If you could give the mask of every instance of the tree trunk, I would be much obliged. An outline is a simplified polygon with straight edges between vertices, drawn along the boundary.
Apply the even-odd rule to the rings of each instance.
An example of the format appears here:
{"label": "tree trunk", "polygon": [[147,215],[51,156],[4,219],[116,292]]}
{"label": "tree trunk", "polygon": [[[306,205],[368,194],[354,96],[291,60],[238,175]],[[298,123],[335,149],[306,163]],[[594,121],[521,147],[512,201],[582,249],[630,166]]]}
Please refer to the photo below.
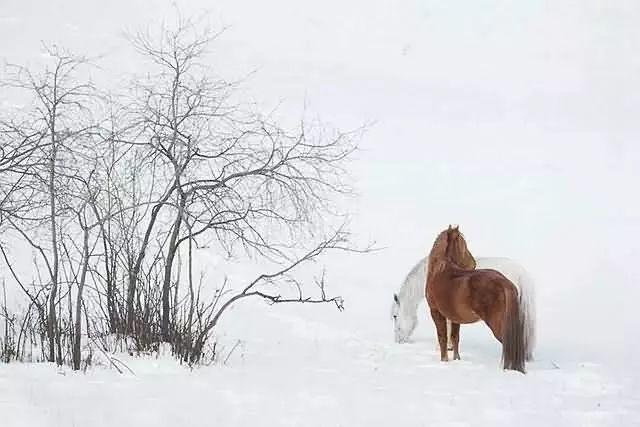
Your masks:
{"label": "tree trunk", "polygon": [[73,363],[73,370],[80,370],[81,360],[81,350],[82,316],[81,316],[83,300],[83,293],[89,261],[89,229],[83,226],[83,261],[80,279],[78,283],[78,287],[75,311],[75,329],[72,355]]}
{"label": "tree trunk", "polygon": [[191,354],[193,343],[193,318],[195,301],[195,297],[193,283],[193,243],[192,230],[191,226],[188,226],[189,237],[188,246],[188,274],[189,296],[189,312],[186,325],[187,329],[187,350],[185,353],[185,361],[187,361],[187,355]]}
{"label": "tree trunk", "polygon": [[127,333],[132,333],[134,329],[135,309],[134,303],[138,278],[150,239],[151,234],[156,222],[161,208],[173,192],[169,191],[152,210],[150,221],[145,232],[144,238],[136,259],[135,265],[129,270],[126,307],[126,322]]}
{"label": "tree trunk", "polygon": [[63,363],[60,357],[56,358],[56,354],[55,350],[58,338],[57,329],[56,302],[58,290],[58,281],[59,259],[57,235],[56,200],[55,182],[56,170],[57,150],[55,136],[55,108],[52,113],[51,122],[51,136],[52,148],[49,167],[49,179],[48,186],[50,206],[50,223],[52,251],[53,256],[52,265],[51,290],[49,297],[49,301],[47,330],[49,342],[49,356],[48,360],[51,362],[56,361],[59,366]]}
{"label": "tree trunk", "polygon": [[170,325],[170,303],[171,295],[170,291],[172,268],[173,263],[177,250],[177,243],[182,222],[185,204],[186,204],[186,197],[181,194],[179,209],[174,223],[169,245],[165,267],[162,294],[162,307],[161,330],[163,341],[168,342],[170,338],[169,323]]}

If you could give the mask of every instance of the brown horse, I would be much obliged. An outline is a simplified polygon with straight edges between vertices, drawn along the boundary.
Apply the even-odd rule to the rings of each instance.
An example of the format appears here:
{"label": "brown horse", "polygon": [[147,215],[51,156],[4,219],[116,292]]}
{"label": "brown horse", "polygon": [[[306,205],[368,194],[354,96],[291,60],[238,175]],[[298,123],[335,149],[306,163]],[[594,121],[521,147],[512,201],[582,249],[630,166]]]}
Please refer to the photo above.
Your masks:
{"label": "brown horse", "polygon": [[473,323],[481,319],[486,323],[503,346],[502,359],[504,369],[515,370],[525,373],[526,345],[524,331],[524,324],[519,305],[518,291],[514,284],[498,271],[487,269],[475,270],[475,260],[468,250],[464,238],[457,227],[450,227],[438,235],[430,252],[426,287],[427,303],[436,326],[442,361],[448,361],[446,319],[451,320],[451,337],[454,353],[454,359],[459,359],[459,332],[461,323]]}

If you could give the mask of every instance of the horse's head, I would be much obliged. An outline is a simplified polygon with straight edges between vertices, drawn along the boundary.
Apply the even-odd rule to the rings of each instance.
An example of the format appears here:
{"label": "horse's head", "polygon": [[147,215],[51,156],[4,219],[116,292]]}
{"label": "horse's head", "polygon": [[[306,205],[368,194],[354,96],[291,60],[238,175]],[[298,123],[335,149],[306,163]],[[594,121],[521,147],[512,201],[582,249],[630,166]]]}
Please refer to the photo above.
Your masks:
{"label": "horse's head", "polygon": [[451,262],[464,269],[475,269],[476,263],[474,258],[468,249],[466,242],[458,226],[452,228],[450,224],[448,228],[441,232],[435,240],[430,256],[430,260],[433,264],[430,266],[430,270],[437,269],[442,266],[445,261]]}
{"label": "horse's head", "polygon": [[417,324],[417,317],[415,313],[410,310],[406,310],[401,304],[401,301],[397,294],[393,294],[393,301],[391,313],[394,329],[394,338],[396,343],[404,343],[408,341]]}

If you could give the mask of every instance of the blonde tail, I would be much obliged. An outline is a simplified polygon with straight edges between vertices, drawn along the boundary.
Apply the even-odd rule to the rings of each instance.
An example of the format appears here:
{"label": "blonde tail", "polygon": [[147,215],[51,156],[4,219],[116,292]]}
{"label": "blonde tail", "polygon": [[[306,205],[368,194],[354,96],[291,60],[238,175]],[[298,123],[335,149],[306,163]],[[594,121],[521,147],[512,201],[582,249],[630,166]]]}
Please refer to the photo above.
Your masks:
{"label": "blonde tail", "polygon": [[528,273],[524,272],[519,276],[518,286],[519,296],[519,305],[520,313],[522,317],[524,325],[524,335],[526,360],[529,361],[533,359],[533,355],[536,342],[536,317],[535,294],[534,284],[531,277]]}

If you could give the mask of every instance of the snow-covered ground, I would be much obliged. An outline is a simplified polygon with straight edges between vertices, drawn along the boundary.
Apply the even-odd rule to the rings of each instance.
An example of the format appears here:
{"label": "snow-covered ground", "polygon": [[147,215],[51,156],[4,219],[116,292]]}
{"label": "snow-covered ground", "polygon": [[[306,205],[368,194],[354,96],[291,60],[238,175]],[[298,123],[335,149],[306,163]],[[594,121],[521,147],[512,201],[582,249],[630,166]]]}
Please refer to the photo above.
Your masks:
{"label": "snow-covered ground", "polygon": [[465,327],[462,331],[462,361],[441,364],[435,350],[431,324],[422,316],[414,344],[392,344],[390,323],[380,312],[372,310],[365,316],[365,306],[351,308],[340,314],[327,308],[273,307],[248,303],[238,307],[225,323],[228,343],[233,344],[230,337],[243,339],[224,366],[203,367],[190,371],[167,358],[140,359],[117,356],[136,373],[119,375],[113,370],[94,368],[85,373],[60,372],[51,365],[0,365],[0,410],[3,426],[195,426],[216,425],[239,426],[380,426],[391,425],[414,426],[631,426],[640,424],[640,384],[636,372],[595,362],[588,358],[557,358],[544,347],[544,336],[537,361],[529,365],[527,375],[501,371],[498,366],[499,347],[485,326]]}
{"label": "snow-covered ground", "polygon": [[[335,255],[325,259],[330,290],[346,297],[345,313],[326,307],[269,307],[257,302],[243,302],[224,318],[218,332],[227,350],[242,340],[225,365],[188,370],[167,358],[152,360],[119,356],[136,373],[121,375],[100,366],[78,375],[46,365],[0,365],[0,426],[176,426],[180,425],[411,426],[627,426],[640,425],[640,314],[640,274],[636,268],[640,225],[640,204],[637,200],[640,157],[640,7],[636,1],[476,2],[407,1],[294,1],[178,1],[185,13],[209,8],[213,22],[231,26],[215,47],[216,70],[230,79],[258,70],[248,81],[247,92],[268,109],[282,101],[281,116],[296,122],[304,101],[320,117],[347,129],[375,120],[352,167],[360,197],[354,204],[353,230],[361,240],[374,239],[386,250],[366,256]],[[459,223],[475,256],[508,256],[521,262],[536,278],[539,326],[537,359],[524,376],[499,370],[499,346],[483,324],[462,327],[461,361],[442,364],[436,354],[432,323],[423,311],[413,344],[394,345],[389,314],[391,298],[409,268],[427,252],[437,232],[451,223]],[[67,1],[7,0],[0,5],[0,51],[10,62],[38,62],[41,40],[51,40],[95,56],[107,54],[100,64],[105,74],[137,69],[119,33],[172,14],[171,1]]]}

